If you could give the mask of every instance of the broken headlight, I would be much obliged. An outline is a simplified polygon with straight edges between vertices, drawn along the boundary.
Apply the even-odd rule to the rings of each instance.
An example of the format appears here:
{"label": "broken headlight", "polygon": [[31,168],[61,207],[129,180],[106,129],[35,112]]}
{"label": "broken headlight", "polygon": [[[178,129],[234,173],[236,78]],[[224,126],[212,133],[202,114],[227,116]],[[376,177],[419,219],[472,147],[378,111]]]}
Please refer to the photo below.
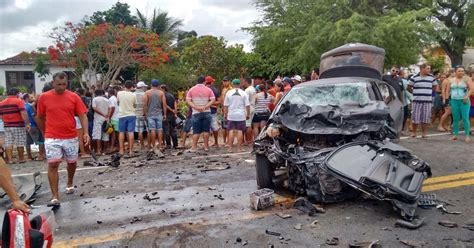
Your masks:
{"label": "broken headlight", "polygon": [[[280,135],[280,125],[279,125],[272,123],[267,128],[265,133],[268,137],[273,138],[274,138]],[[262,135],[263,131],[259,134]]]}

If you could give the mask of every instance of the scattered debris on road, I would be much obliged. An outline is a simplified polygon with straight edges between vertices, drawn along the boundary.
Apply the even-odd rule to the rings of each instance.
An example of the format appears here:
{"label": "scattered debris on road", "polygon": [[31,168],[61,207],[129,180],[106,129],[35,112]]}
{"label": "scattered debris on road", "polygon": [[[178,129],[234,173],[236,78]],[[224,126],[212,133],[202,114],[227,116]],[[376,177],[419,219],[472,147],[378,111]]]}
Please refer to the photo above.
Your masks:
{"label": "scattered debris on road", "polygon": [[330,239],[327,239],[325,243],[328,245],[335,246],[339,245],[339,239],[338,237],[334,237]]}
{"label": "scattered debris on road", "polygon": [[474,231],[474,222],[470,223],[467,223],[464,225],[462,227],[467,229],[471,231]]}
{"label": "scattered debris on road", "polygon": [[436,206],[436,208],[441,210],[443,213],[457,215],[462,214],[462,212],[458,211],[449,211],[444,205],[440,204]]}
{"label": "scattered debris on road", "polygon": [[409,229],[413,229],[411,230],[417,229],[423,225],[425,220],[425,217],[424,217],[420,219],[414,219],[411,221],[410,221],[399,219],[396,221],[395,226],[399,227],[403,227]]}
{"label": "scattered debris on road", "polygon": [[325,213],[325,210],[319,207],[316,207],[304,197],[299,197],[294,203],[293,208],[297,209],[309,215],[310,216],[314,216],[318,213]]}
{"label": "scattered debris on road", "polygon": [[314,221],[310,224],[311,229],[312,228],[315,228],[319,225],[316,225],[320,222],[317,220],[316,220]]}
{"label": "scattered debris on road", "polygon": [[276,213],[277,216],[283,219],[291,218],[292,216],[289,214],[280,213]]}
{"label": "scattered debris on road", "polygon": [[276,236],[281,236],[281,234],[279,233],[268,230],[265,230],[265,233],[269,235]]}
{"label": "scattered debris on road", "polygon": [[118,168],[120,165],[120,160],[122,156],[118,153],[114,154],[110,156],[110,160],[105,160],[107,161],[102,162],[99,160],[97,158],[94,152],[92,151],[91,150],[92,160],[86,160],[83,162],[83,166],[88,167],[103,167],[107,166],[109,167]]}
{"label": "scattered debris on road", "polygon": [[[151,197],[147,194],[144,194],[146,195],[142,198],[149,201],[150,202],[154,200],[157,200],[161,198],[159,197]],[[158,193],[157,192],[155,192],[151,194],[154,196]]]}
{"label": "scattered debris on road", "polygon": [[441,220],[443,221],[439,221],[438,224],[442,226],[450,228],[454,228],[458,227],[458,224],[454,222],[447,220]]}
{"label": "scattered debris on road", "polygon": [[133,218],[130,222],[130,224],[133,224],[139,222],[143,220],[143,217],[135,217],[137,216],[133,217]]}
{"label": "scattered debris on road", "polygon": [[349,243],[349,248],[371,248],[382,247],[379,242],[381,241],[377,240],[374,240],[372,241],[356,241]]}
{"label": "scattered debris on road", "polygon": [[224,196],[223,198],[221,194],[218,195],[214,195],[214,197],[220,200],[225,200]]}
{"label": "scattered debris on road", "polygon": [[409,247],[414,248],[422,248],[424,244],[424,243],[418,241],[412,240],[400,240],[400,244],[401,243]]}
{"label": "scattered debris on road", "polygon": [[228,166],[224,166],[210,167],[205,166],[202,170],[201,168],[201,172],[216,171],[220,171],[230,169],[231,167],[229,164]]}
{"label": "scattered debris on road", "polygon": [[250,206],[255,210],[260,210],[265,209],[275,204],[275,200],[273,195],[274,191],[270,189],[264,188],[250,193]]}
{"label": "scattered debris on road", "polygon": [[302,230],[302,224],[299,223],[295,225],[294,228],[294,229],[298,230]]}

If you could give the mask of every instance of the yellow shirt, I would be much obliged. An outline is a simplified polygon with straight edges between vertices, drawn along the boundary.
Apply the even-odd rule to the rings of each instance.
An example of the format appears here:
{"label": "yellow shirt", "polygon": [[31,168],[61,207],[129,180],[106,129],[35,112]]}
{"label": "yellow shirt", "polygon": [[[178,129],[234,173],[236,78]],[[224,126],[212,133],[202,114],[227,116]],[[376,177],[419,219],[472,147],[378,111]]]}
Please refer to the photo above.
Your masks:
{"label": "yellow shirt", "polygon": [[133,116],[137,115],[135,113],[135,108],[136,98],[135,94],[129,91],[119,91],[117,95],[117,98],[119,106],[119,118],[124,117]]}

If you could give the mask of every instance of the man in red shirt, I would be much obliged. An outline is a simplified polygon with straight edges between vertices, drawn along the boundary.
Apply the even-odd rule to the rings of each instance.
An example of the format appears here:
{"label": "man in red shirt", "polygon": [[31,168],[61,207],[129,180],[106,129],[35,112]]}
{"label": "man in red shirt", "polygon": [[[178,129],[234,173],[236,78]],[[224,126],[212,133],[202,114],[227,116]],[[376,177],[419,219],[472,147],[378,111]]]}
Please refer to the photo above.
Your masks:
{"label": "man in red shirt", "polygon": [[26,145],[26,131],[30,132],[30,125],[24,102],[19,98],[19,90],[15,88],[11,88],[8,92],[8,98],[0,103],[0,116],[1,114],[3,119],[5,130],[5,140],[7,156],[7,163],[12,163],[13,146],[16,146],[18,154],[18,163],[25,163],[24,156],[24,148]]}
{"label": "man in red shirt", "polygon": [[43,93],[38,100],[37,112],[38,118],[38,125],[44,134],[45,138],[45,142],[46,154],[48,162],[48,177],[53,197],[49,205],[55,207],[60,207],[58,186],[59,182],[58,168],[63,158],[66,160],[68,177],[66,190],[66,194],[72,194],[74,190],[73,180],[76,169],[76,165],[79,147],[79,141],[77,135],[76,124],[74,116],[78,116],[84,131],[84,135],[83,139],[86,147],[90,141],[88,129],[88,123],[86,114],[87,109],[79,96],[72,92],[66,89],[67,85],[67,76],[64,72],[60,72],[53,75],[53,83],[52,81],[53,90]]}

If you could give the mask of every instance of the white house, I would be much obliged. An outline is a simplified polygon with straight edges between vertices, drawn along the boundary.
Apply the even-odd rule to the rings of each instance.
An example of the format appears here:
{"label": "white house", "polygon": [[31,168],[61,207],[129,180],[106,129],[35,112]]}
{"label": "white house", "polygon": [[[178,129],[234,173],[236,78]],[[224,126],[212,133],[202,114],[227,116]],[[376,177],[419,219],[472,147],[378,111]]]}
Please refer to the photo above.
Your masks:
{"label": "white house", "polygon": [[69,78],[72,78],[72,69],[68,68],[61,67],[56,65],[49,65],[50,74],[40,78],[39,74],[33,71],[34,65],[34,57],[27,53],[23,52],[13,57],[4,60],[0,60],[0,87],[3,87],[7,90],[12,87],[26,87],[29,93],[35,92],[36,94],[40,94],[42,90],[45,83],[52,81],[52,77],[55,73],[63,71],[68,73]]}

